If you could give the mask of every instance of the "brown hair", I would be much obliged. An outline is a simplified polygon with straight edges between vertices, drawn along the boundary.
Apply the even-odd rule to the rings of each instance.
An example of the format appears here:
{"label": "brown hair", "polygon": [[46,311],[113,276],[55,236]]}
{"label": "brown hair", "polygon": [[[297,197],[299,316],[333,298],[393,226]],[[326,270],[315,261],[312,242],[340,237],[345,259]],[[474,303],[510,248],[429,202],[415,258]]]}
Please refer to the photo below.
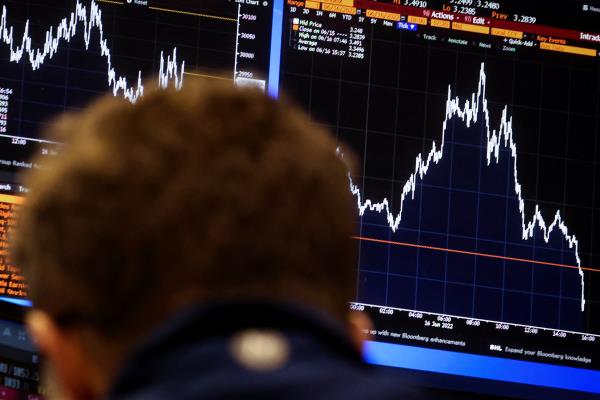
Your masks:
{"label": "brown hair", "polygon": [[348,190],[347,165],[337,156],[335,143],[326,132],[293,106],[269,98],[258,91],[202,81],[188,82],[182,90],[152,90],[134,105],[112,96],[104,97],[82,112],[69,114],[52,124],[47,133],[66,144],[58,158],[39,160],[45,167],[30,172],[23,178],[30,191],[20,212],[13,248],[16,262],[25,272],[34,306],[46,311],[59,321],[86,319],[101,333],[142,332],[185,304],[207,300],[266,299],[301,301],[341,317],[353,295],[355,282],[352,197]]}

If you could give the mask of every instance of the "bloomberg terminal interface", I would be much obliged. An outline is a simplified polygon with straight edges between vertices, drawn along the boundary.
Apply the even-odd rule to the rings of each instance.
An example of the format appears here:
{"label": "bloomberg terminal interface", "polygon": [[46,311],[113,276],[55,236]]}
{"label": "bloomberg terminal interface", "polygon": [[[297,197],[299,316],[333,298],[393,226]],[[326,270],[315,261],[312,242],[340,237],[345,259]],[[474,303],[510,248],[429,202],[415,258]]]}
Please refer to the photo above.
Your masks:
{"label": "bloomberg terminal interface", "polygon": [[187,81],[205,77],[233,80],[239,84],[263,87],[266,81],[265,71],[268,60],[268,44],[272,10],[270,0],[236,2],[217,0],[188,1],[180,0],[59,0],[55,1],[5,0],[0,2],[0,169],[11,171],[34,167],[26,160],[36,142],[42,144],[40,151],[50,156],[56,153],[56,145],[38,136],[41,127],[59,112],[83,107],[99,93],[108,92],[134,102],[144,93],[145,84],[180,87]]}
{"label": "bloomberg terminal interface", "polygon": [[[363,167],[347,181],[359,215],[357,296],[353,308],[367,311],[375,322],[370,347],[373,363],[428,370],[434,364],[456,364],[452,372],[470,374],[466,362],[498,370],[488,375],[533,384],[550,379],[564,388],[600,392],[599,376],[579,384],[561,379],[571,371],[547,368],[511,375],[510,369],[529,368],[529,362],[600,371],[600,86],[600,2],[558,2],[540,7],[537,2],[396,0],[392,1],[346,0],[286,1],[280,86],[339,137],[342,156],[345,145],[357,152]],[[520,364],[495,363],[495,356],[527,362]],[[416,352],[410,346],[424,347],[432,350]],[[461,357],[467,352],[481,357]],[[473,376],[487,376],[478,369]]]}
{"label": "bloomberg terminal interface", "polygon": [[[4,257],[14,213],[26,192],[13,175],[22,168],[38,168],[28,160],[34,148],[48,156],[59,156],[60,147],[38,134],[48,119],[60,112],[82,107],[98,93],[109,92],[135,103],[150,78],[159,85],[181,87],[189,80],[209,77],[259,87],[275,97],[282,93],[292,98],[338,137],[340,158],[350,149],[358,155],[362,167],[348,177],[348,189],[353,195],[359,215],[357,296],[351,307],[369,313],[375,323],[365,355],[376,364],[600,394],[600,156],[600,3],[596,0],[546,3],[466,0],[240,0],[236,1],[118,0],[4,1],[0,23],[0,174],[1,181],[0,257]],[[26,296],[27,286],[15,267],[0,259],[0,292],[13,299]]]}
{"label": "bloomberg terminal interface", "polygon": [[27,297],[27,285],[18,269],[7,261],[8,238],[14,222],[14,214],[26,190],[16,179],[16,172],[39,167],[30,160],[34,150],[46,157],[57,156],[61,145],[39,135],[44,125],[61,112],[82,108],[101,93],[109,92],[133,103],[142,96],[146,85],[182,87],[187,80],[200,79],[232,80],[241,85],[249,85],[264,88],[267,81],[272,5],[270,0],[227,1],[217,0],[188,1],[178,0],[0,0],[0,297],[22,299]]}

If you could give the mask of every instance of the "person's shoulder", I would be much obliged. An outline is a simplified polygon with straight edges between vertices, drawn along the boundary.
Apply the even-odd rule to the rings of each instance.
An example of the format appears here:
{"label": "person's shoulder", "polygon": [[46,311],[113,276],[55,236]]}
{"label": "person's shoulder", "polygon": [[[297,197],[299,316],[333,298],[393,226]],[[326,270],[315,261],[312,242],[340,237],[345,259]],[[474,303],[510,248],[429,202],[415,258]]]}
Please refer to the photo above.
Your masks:
{"label": "person's shoulder", "polygon": [[[346,374],[342,373],[330,383],[329,387],[322,393],[316,393],[314,398],[327,399],[379,400],[423,400],[429,398],[423,389],[401,378],[396,377],[392,374],[383,373],[376,369],[366,367]],[[336,370],[331,372],[335,374]]]}
{"label": "person's shoulder", "polygon": [[295,340],[296,349],[287,366],[279,371],[274,371],[269,380],[271,389],[283,388],[280,393],[282,397],[272,397],[291,399],[318,399],[339,400],[343,399],[362,400],[419,400],[427,398],[421,389],[393,370],[380,368],[367,364],[358,357],[345,357],[340,353],[328,351],[327,347],[320,343],[313,342],[306,346],[302,346]]}
{"label": "person's shoulder", "polygon": [[[220,326],[213,314],[223,308],[213,308],[209,310],[183,315],[180,321],[169,322],[131,358],[113,387],[111,400],[149,400],[171,398],[189,400],[242,399],[336,400],[341,399],[371,400],[418,400],[422,398],[417,388],[412,388],[395,374],[365,364],[358,349],[341,330],[307,312],[288,307],[275,309],[263,307],[261,315],[270,322],[259,329],[242,323],[208,335],[205,327]],[[245,307],[227,308],[230,324],[243,321]]]}

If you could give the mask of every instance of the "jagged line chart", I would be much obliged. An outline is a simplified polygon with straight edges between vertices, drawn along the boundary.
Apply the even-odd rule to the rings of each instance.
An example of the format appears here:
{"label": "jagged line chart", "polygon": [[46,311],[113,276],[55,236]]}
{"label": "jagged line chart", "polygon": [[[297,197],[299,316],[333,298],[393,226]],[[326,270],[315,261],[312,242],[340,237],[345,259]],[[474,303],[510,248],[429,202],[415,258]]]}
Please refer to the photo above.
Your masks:
{"label": "jagged line chart", "polygon": [[532,218],[527,218],[525,210],[525,203],[522,196],[522,187],[518,180],[517,165],[517,146],[513,136],[512,116],[508,115],[508,106],[503,107],[499,128],[493,130],[490,126],[490,115],[486,95],[486,82],[485,63],[481,63],[477,92],[472,93],[471,98],[463,101],[457,96],[453,98],[450,84],[448,88],[448,95],[446,103],[445,118],[443,122],[440,145],[433,141],[431,149],[425,157],[421,152],[416,157],[414,171],[409,177],[403,186],[400,202],[400,211],[394,215],[387,197],[378,203],[363,196],[360,189],[348,174],[350,190],[356,199],[359,216],[363,216],[367,211],[385,215],[390,229],[394,232],[398,229],[401,223],[405,201],[409,199],[414,200],[417,182],[422,181],[430,169],[440,162],[444,155],[446,130],[449,122],[455,118],[460,119],[468,128],[473,124],[483,115],[487,138],[486,155],[488,167],[492,162],[499,163],[500,147],[508,149],[512,158],[514,191],[518,199],[522,228],[522,240],[528,240],[534,237],[536,229],[542,233],[544,240],[547,244],[554,233],[561,234],[569,249],[573,250],[575,256],[581,283],[581,312],[585,311],[586,300],[584,294],[584,275],[578,250],[579,242],[575,235],[571,234],[559,210],[555,213],[551,223],[545,221],[537,203]]}
{"label": "jagged line chart", "polygon": [[[111,52],[104,34],[102,19],[102,11],[95,1],[91,0],[89,7],[77,0],[74,11],[69,16],[62,19],[58,25],[50,27],[45,33],[45,41],[42,47],[34,48],[29,31],[30,21],[26,21],[21,43],[17,44],[15,40],[14,26],[8,26],[8,14],[6,6],[2,6],[2,14],[0,18],[0,42],[10,48],[10,62],[19,63],[23,61],[28,62],[33,70],[39,70],[44,63],[55,56],[63,42],[69,42],[77,36],[79,29],[83,30],[83,34],[86,50],[88,50],[91,44],[92,32],[97,29],[98,33],[101,56],[105,58],[107,65],[107,86],[111,88],[114,96],[121,95],[134,104],[143,93],[142,72],[138,71],[137,81],[134,85],[130,85],[126,77],[118,74],[113,66]],[[172,82],[177,89],[182,87],[185,68],[185,61],[179,63],[177,59],[177,50],[176,46],[166,58],[162,51],[160,56],[159,85],[164,88]]]}

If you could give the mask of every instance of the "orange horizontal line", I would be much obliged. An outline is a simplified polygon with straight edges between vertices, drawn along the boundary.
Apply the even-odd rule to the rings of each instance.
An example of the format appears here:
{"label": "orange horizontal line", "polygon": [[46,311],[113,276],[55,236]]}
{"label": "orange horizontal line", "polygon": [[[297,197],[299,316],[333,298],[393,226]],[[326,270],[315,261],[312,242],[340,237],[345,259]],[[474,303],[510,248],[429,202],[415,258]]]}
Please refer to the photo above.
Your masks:
{"label": "orange horizontal line", "polygon": [[124,3],[120,1],[108,0],[95,0],[102,3],[106,3],[118,5],[124,5]]}
{"label": "orange horizontal line", "polygon": [[215,19],[224,20],[226,21],[237,22],[236,18],[225,17],[221,16],[193,12],[178,10],[151,6],[147,9],[158,11],[174,13],[194,16]]}
{"label": "orange horizontal line", "polygon": [[504,256],[486,253],[462,250],[440,247],[424,245],[421,245],[413,243],[392,241],[366,237],[357,236],[353,236],[353,238],[358,240],[378,243],[389,244],[408,247],[417,248],[461,254],[485,257],[489,258],[537,264],[542,265],[585,270],[596,272],[600,272],[600,269],[598,269],[587,267],[579,267],[575,265],[571,265],[548,262],[534,260],[521,258]]}
{"label": "orange horizontal line", "polygon": [[206,78],[222,80],[226,80],[230,81],[234,79],[230,78],[228,78],[223,76],[211,75],[203,74],[199,73],[195,73],[189,72],[185,71],[187,72],[184,72],[184,75],[188,75],[198,77],[202,77]]}

